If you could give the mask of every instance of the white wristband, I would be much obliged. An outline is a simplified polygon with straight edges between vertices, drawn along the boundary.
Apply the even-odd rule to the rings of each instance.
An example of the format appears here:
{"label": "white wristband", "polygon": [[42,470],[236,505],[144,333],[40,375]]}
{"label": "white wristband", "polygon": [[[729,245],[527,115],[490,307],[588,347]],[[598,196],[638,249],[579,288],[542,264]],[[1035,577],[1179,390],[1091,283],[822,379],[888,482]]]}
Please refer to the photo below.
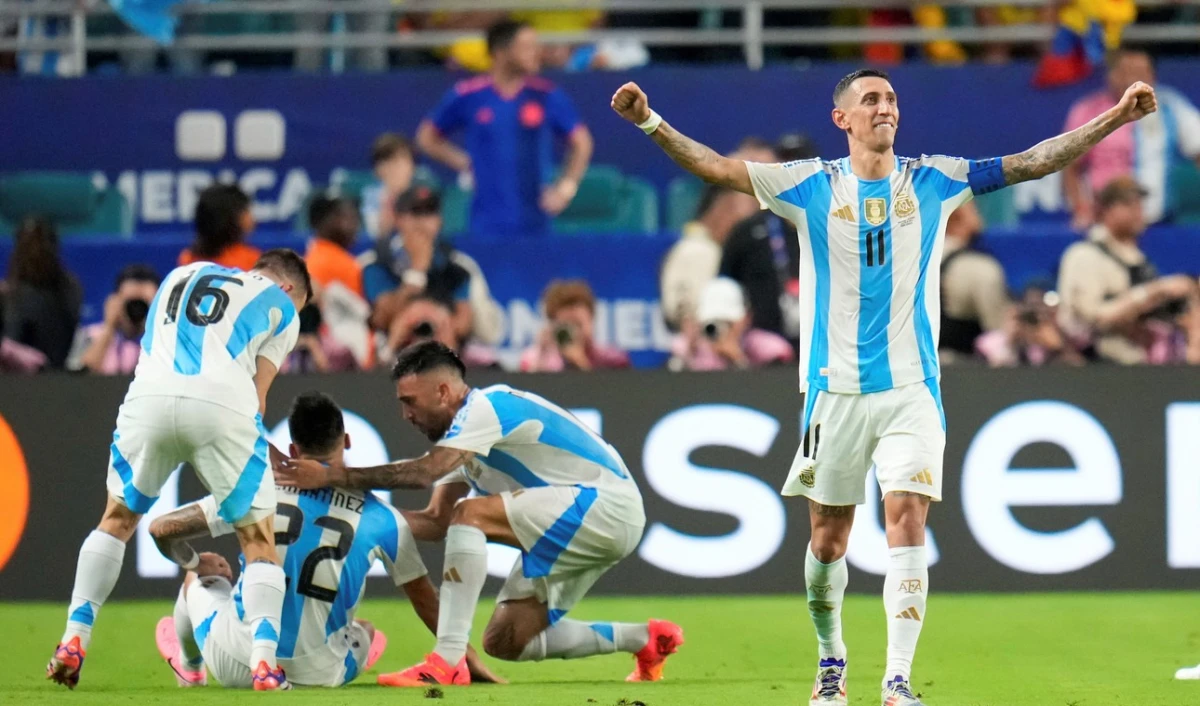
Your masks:
{"label": "white wristband", "polygon": [[181,564],[182,568],[188,571],[194,570],[200,564],[200,558],[198,553],[193,550],[191,558],[187,561]]}
{"label": "white wristband", "polygon": [[428,278],[426,273],[415,269],[409,269],[404,271],[402,278],[403,284],[414,287],[418,289],[425,289],[428,283]]}
{"label": "white wristband", "polygon": [[664,120],[658,113],[651,109],[649,118],[636,126],[646,134],[649,135],[655,132]]}

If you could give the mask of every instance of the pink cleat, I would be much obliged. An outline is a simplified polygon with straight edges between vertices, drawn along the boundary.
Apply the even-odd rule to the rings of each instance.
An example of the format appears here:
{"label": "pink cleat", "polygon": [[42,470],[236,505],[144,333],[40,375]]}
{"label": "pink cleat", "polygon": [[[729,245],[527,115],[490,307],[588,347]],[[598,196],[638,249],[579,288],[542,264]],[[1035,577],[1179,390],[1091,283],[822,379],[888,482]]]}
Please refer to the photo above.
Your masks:
{"label": "pink cleat", "polygon": [[626,678],[627,682],[659,681],[663,678],[663,669],[666,659],[684,643],[682,628],[672,622],[660,620],[650,620],[648,623],[650,638],[646,646],[635,655],[637,662],[635,670]]}
{"label": "pink cleat", "polygon": [[173,671],[179,687],[186,688],[207,685],[207,675],[203,666],[198,670],[188,670],[182,659],[173,617],[167,616],[160,619],[155,630],[156,645],[160,654],[167,664]]}
{"label": "pink cleat", "polygon": [[366,663],[362,671],[368,671],[382,656],[387,646],[388,641],[386,635],[381,631],[376,629],[370,646]]}

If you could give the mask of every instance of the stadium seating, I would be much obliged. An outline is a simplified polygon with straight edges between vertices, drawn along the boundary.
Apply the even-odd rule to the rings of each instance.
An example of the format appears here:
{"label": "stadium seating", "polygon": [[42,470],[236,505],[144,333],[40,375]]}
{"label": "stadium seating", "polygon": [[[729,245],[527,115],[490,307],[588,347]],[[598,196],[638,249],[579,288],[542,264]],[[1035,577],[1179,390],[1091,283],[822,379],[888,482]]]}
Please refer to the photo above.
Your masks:
{"label": "stadium seating", "polygon": [[659,230],[658,195],[652,184],[645,180],[623,175],[617,168],[606,165],[592,165],[581,182],[577,195],[568,208],[555,221],[554,230],[561,233],[631,233],[654,234]]}
{"label": "stadium seating", "polygon": [[57,224],[59,235],[77,237],[91,237],[132,236],[134,228],[133,212],[126,199],[115,186],[99,184],[92,174],[69,172],[24,172],[0,177],[0,235],[7,236],[13,232],[17,224],[26,216],[37,215],[49,218]]}
{"label": "stadium seating", "polygon": [[1171,182],[1173,189],[1173,199],[1176,209],[1176,219],[1179,224],[1200,224],[1200,171],[1193,163],[1180,163],[1173,170],[1171,176]]}
{"label": "stadium seating", "polygon": [[683,225],[694,218],[705,186],[700,180],[694,177],[685,175],[672,179],[669,183],[667,189],[667,196],[665,225],[666,229],[673,231],[679,231]]}

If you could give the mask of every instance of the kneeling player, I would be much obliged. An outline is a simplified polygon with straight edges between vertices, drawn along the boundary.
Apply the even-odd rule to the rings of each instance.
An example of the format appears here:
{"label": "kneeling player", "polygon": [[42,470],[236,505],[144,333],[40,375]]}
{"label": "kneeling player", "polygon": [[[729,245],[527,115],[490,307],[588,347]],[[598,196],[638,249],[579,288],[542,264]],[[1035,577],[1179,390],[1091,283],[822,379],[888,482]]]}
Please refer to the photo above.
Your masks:
{"label": "kneeling player", "polygon": [[[487,540],[523,550],[502,590],[483,639],[486,653],[504,660],[535,661],[553,657],[571,659],[621,651],[636,654],[637,664],[630,681],[660,680],[664,662],[684,642],[681,628],[669,622],[653,620],[646,624],[587,623],[563,618],[603,574],[637,547],[646,521],[640,491],[616,450],[567,411],[538,396],[501,385],[473,390],[464,383],[464,365],[450,349],[437,342],[424,342],[402,351],[392,371],[403,416],[437,445],[423,457],[373,468],[347,468],[337,462],[326,465],[298,460],[275,472],[280,486],[317,487],[329,484],[357,488],[426,488],[438,481],[433,503],[423,517],[408,515],[419,539],[445,537],[446,549],[436,648],[422,664],[378,679],[384,685],[469,684],[471,680],[465,661],[469,631],[487,574]],[[462,500],[473,486],[481,497]]]}
{"label": "kneeling player", "polygon": [[[279,488],[276,520],[278,557],[288,578],[278,642],[278,656],[292,684],[335,687],[348,683],[377,659],[387,641],[369,623],[354,619],[371,563],[380,558],[397,586],[403,587],[415,610],[432,632],[436,630],[438,600],[404,517],[399,511],[369,493],[330,487],[304,491]],[[217,555],[206,553],[185,579],[172,618],[163,618],[156,633],[160,651],[173,669],[181,686],[203,685],[205,663],[216,680],[226,687],[249,688],[254,682],[249,657],[255,642],[265,636],[253,634],[244,622],[241,582],[235,587],[230,584],[228,568]],[[342,412],[332,399],[319,393],[308,393],[296,399],[289,418],[293,455],[324,463],[340,463],[351,439],[345,434]],[[210,496],[154,520],[150,530],[163,553],[182,565],[196,565],[195,553],[186,540],[231,533],[232,527],[219,517],[215,500]],[[471,654],[470,663],[477,680],[496,680]]]}

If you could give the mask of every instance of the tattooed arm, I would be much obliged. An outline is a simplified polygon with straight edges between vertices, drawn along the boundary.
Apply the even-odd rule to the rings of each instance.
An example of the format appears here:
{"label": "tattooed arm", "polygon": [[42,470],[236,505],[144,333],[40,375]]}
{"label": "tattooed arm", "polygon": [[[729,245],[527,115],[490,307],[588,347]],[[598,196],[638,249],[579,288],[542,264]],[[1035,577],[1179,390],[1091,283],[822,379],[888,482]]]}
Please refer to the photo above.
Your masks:
{"label": "tattooed arm", "polygon": [[427,489],[437,480],[466,463],[474,456],[473,452],[439,446],[435,446],[432,450],[419,458],[399,461],[380,466],[353,468],[336,465],[325,465],[313,460],[291,459],[275,472],[277,485],[309,489],[331,486],[355,489]]}
{"label": "tattooed arm", "polygon": [[1021,153],[1002,157],[1002,167],[1007,185],[1034,180],[1063,169],[1121,126],[1127,123],[1139,120],[1158,109],[1153,88],[1140,82],[1131,85],[1118,104],[1081,127],[1069,132],[1044,141]]}
{"label": "tattooed arm", "polygon": [[160,516],[151,522],[149,531],[161,553],[182,567],[201,576],[222,576],[232,581],[232,571],[227,561],[219,555],[211,552],[197,553],[188,540],[211,536],[211,528],[199,501],[182,507],[170,513]]}
{"label": "tattooed arm", "polygon": [[[743,161],[722,156],[710,148],[682,134],[663,121],[650,136],[673,160],[683,168],[707,182],[722,185],[753,196],[754,191],[747,167]],[[625,119],[637,125],[649,119],[652,114],[645,94],[636,83],[629,82],[622,86],[612,98],[611,107]]]}

